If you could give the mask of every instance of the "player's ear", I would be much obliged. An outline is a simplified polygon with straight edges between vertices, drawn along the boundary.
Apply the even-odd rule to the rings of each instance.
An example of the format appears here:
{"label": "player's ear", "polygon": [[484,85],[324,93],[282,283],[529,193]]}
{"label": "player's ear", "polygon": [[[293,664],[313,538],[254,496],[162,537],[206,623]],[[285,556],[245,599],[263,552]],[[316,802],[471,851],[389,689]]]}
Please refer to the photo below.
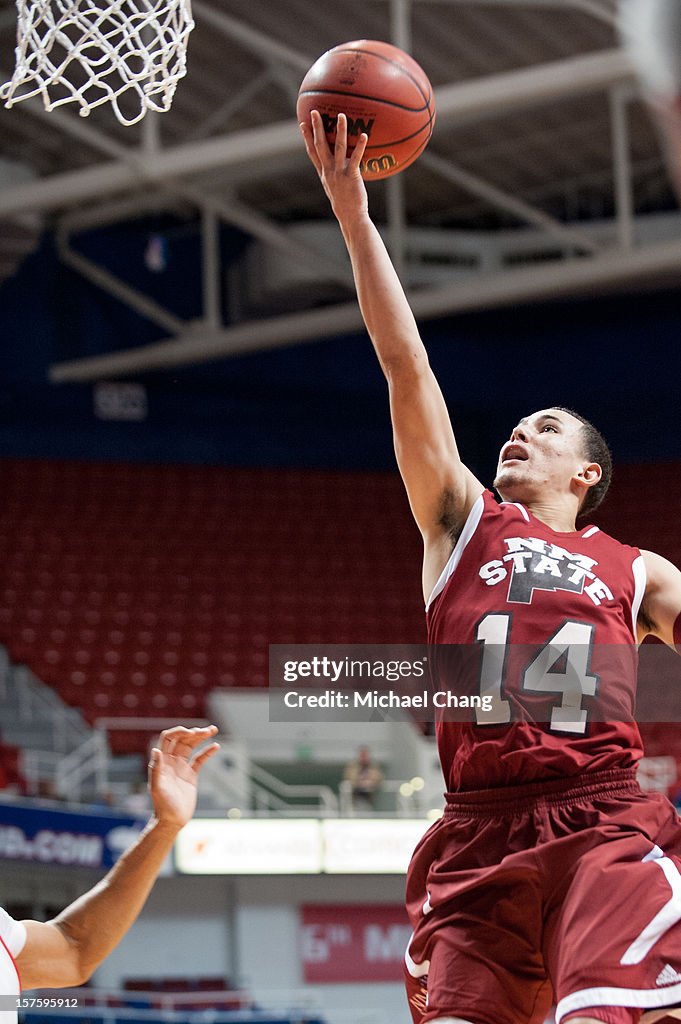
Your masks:
{"label": "player's ear", "polygon": [[588,487],[594,486],[602,479],[602,468],[597,462],[585,464],[577,474],[577,479]]}

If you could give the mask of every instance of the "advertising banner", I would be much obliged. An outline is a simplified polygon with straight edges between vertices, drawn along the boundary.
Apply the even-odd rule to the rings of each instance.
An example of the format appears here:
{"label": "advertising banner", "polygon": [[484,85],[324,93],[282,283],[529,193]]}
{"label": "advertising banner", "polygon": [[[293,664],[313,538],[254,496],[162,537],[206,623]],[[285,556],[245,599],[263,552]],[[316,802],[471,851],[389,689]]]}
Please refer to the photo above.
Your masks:
{"label": "advertising banner", "polygon": [[144,823],[127,816],[81,813],[20,803],[0,803],[0,861],[28,862],[39,864],[105,869],[111,867],[122,853],[137,837]]}
{"label": "advertising banner", "polygon": [[305,905],[301,907],[300,928],[301,957],[303,968],[303,979],[306,984],[352,982],[398,982],[402,980],[404,956],[411,932],[404,908],[398,905],[341,904],[337,905]]}

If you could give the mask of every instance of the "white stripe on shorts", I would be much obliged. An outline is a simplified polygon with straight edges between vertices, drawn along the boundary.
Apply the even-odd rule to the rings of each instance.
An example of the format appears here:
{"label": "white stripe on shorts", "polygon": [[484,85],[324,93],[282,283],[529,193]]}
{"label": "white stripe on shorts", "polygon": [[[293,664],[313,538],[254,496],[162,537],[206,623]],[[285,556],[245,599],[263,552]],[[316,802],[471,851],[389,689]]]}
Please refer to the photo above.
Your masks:
{"label": "white stripe on shorts", "polygon": [[556,1009],[556,1023],[561,1024],[563,1017],[572,1012],[598,1006],[617,1007],[630,1007],[647,1010],[678,1004],[681,999],[681,983],[659,989],[637,990],[612,987],[585,989],[571,994],[560,1001]]}
{"label": "white stripe on shorts", "polygon": [[417,978],[425,977],[428,973],[430,965],[430,960],[425,960],[421,963],[416,963],[411,956],[410,951],[410,947],[414,932],[412,933],[405,952],[405,963],[407,971],[412,977]]}
{"label": "white stripe on shorts", "polygon": [[643,862],[650,861],[656,864],[663,872],[670,886],[672,894],[668,901],[646,926],[628,948],[619,962],[623,965],[638,964],[642,961],[659,938],[681,920],[681,875],[673,861],[664,855],[663,851],[655,845],[653,849],[643,858]]}

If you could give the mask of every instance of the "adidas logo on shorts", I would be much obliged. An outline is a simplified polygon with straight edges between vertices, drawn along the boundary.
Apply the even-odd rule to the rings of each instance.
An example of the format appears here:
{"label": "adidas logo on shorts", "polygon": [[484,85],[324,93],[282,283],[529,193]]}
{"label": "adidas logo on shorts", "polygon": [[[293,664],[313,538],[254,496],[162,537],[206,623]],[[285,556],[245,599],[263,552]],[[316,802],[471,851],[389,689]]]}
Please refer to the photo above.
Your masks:
{"label": "adidas logo on shorts", "polygon": [[655,982],[656,986],[663,986],[681,982],[681,973],[674,969],[670,964],[666,964],[658,976]]}

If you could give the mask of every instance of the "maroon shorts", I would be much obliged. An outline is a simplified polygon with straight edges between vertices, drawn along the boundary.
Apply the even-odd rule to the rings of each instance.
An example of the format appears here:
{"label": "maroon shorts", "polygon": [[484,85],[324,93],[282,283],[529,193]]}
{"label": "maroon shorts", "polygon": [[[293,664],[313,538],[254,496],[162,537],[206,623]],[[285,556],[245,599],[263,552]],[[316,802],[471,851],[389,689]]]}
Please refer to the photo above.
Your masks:
{"label": "maroon shorts", "polygon": [[407,906],[414,932],[406,955],[408,996],[416,1024],[444,1017],[459,1017],[477,1024],[540,1024],[555,1003],[557,1024],[568,1014],[591,1007],[629,1007],[649,1010],[681,1005],[681,822],[670,802],[660,794],[644,794],[637,785],[634,770],[620,770],[519,787],[451,795],[443,817],[430,828],[414,852],[407,879]]}

